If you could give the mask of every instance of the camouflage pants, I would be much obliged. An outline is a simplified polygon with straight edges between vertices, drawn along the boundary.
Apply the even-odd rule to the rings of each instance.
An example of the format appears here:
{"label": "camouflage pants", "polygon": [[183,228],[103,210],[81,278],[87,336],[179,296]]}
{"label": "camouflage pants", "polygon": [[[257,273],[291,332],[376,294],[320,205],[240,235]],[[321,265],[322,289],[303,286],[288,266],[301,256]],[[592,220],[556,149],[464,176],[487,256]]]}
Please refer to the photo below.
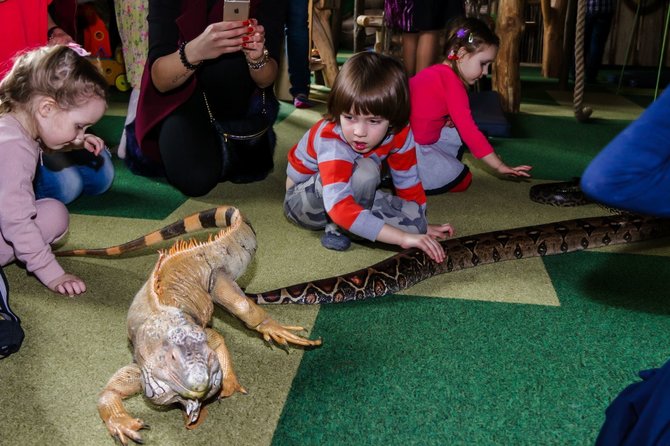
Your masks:
{"label": "camouflage pants", "polygon": [[[388,224],[409,233],[427,233],[427,222],[419,205],[415,202],[407,201],[387,192],[377,189],[380,182],[380,168],[373,160],[362,158],[356,161],[351,182],[354,199],[357,203]],[[295,185],[287,190],[284,202],[284,212],[288,219],[296,225],[313,230],[323,229],[330,221],[325,209],[323,198],[323,188],[320,175],[318,172],[305,182]]]}

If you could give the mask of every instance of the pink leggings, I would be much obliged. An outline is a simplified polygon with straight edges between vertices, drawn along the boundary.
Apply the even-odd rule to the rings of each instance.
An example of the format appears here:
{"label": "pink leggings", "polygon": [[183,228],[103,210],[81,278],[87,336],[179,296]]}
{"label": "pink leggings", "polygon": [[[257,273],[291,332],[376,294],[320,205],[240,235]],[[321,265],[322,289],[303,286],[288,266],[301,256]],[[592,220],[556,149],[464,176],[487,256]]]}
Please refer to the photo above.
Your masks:
{"label": "pink leggings", "polygon": [[[64,204],[57,200],[49,198],[41,199],[35,201],[37,211],[36,215],[35,222],[41,232],[42,236],[44,242],[50,244],[56,241],[67,232],[69,221],[69,215],[67,209]],[[15,260],[14,248],[6,242],[4,238],[0,237],[0,265],[5,265]]]}

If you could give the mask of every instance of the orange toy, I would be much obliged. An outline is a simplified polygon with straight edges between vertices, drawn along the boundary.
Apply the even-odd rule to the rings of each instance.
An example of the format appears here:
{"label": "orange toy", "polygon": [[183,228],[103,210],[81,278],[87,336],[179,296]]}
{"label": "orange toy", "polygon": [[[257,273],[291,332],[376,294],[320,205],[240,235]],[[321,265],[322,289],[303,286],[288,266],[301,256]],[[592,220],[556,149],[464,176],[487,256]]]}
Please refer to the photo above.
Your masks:
{"label": "orange toy", "polygon": [[83,33],[83,47],[95,57],[108,58],[112,58],[112,53],[108,29],[96,11],[92,2],[79,5],[78,10],[78,16],[83,19],[84,24]]}

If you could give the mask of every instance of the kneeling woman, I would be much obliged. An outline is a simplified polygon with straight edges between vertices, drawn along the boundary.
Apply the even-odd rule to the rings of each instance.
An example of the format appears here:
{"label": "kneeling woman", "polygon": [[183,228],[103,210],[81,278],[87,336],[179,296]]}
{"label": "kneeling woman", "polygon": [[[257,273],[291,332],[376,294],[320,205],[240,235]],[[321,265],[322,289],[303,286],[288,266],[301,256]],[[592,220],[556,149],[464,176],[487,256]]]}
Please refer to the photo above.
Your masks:
{"label": "kneeling woman", "polygon": [[[198,196],[206,194],[220,182],[229,179],[240,182],[252,181],[264,178],[272,168],[272,146],[266,147],[265,153],[254,156],[252,165],[236,166],[225,166],[220,140],[210,121],[210,116],[221,122],[244,119],[265,112],[273,123],[276,116],[276,103],[270,87],[277,76],[277,61],[283,38],[283,22],[285,2],[275,0],[251,0],[251,19],[243,21],[223,21],[223,0],[186,0],[170,2],[151,0],[149,6],[149,53],[143,76],[136,120],[136,136],[139,143],[139,156],[161,165],[167,180],[185,195]],[[235,176],[241,169],[246,173],[241,176]]]}

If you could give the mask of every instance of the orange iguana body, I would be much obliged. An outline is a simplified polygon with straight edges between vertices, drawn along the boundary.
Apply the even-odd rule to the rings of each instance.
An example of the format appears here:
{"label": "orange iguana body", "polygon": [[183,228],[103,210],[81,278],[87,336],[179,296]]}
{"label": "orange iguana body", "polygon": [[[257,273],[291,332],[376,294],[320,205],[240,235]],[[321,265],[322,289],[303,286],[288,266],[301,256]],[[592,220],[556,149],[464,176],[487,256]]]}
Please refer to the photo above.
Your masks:
{"label": "orange iguana body", "polygon": [[[207,241],[178,241],[168,250],[160,252],[159,258],[148,280],[136,295],[129,309],[127,320],[128,335],[133,347],[133,363],[116,371],[99,395],[98,411],[110,434],[126,446],[129,438],[136,442],[143,442],[139,431],[146,426],[143,421],[128,414],[123,405],[123,399],[142,392],[153,403],[159,405],[180,404],[185,412],[188,426],[198,425],[203,403],[229,396],[236,392],[246,393],[235,375],[223,337],[209,326],[215,304],[220,305],[245,323],[248,327],[261,333],[266,341],[273,341],[282,345],[293,344],[304,346],[319,346],[322,341],[306,339],[294,333],[303,327],[282,326],[269,317],[266,312],[245,295],[235,281],[246,269],[256,250],[256,240],[254,231],[238,210],[230,207],[222,207],[188,217],[178,224],[184,233],[198,230],[196,220],[210,221],[212,225],[201,222],[200,227],[225,227]],[[68,255],[114,255],[143,247],[179,234],[156,236],[160,231],[133,242],[132,248],[115,248],[69,251]]]}

